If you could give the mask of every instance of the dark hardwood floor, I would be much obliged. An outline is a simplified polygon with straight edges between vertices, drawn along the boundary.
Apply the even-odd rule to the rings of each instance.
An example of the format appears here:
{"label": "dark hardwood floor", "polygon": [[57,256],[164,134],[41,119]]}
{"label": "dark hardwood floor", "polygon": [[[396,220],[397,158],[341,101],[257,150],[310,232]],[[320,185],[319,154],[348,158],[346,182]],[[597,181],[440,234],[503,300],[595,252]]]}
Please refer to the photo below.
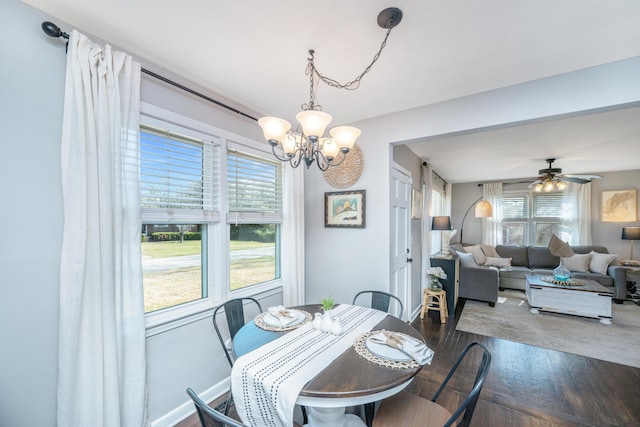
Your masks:
{"label": "dark hardwood floor", "polygon": [[[625,427],[640,426],[640,369],[547,349],[459,331],[454,328],[464,305],[463,300],[456,309],[455,320],[442,325],[434,318],[425,316],[425,320],[416,319],[412,324],[424,336],[428,346],[436,352],[431,366],[425,366],[410,387],[410,391],[426,398],[430,398],[465,345],[471,341],[478,341],[486,345],[492,353],[492,364],[473,417],[471,425],[476,427],[511,426],[534,427],[553,427],[560,426],[577,427],[592,426],[597,427],[616,426]],[[452,412],[468,391],[474,375],[462,366],[439,401]],[[199,427],[196,416],[192,416],[177,425],[181,427]],[[607,341],[604,335],[592,338],[606,346]]]}

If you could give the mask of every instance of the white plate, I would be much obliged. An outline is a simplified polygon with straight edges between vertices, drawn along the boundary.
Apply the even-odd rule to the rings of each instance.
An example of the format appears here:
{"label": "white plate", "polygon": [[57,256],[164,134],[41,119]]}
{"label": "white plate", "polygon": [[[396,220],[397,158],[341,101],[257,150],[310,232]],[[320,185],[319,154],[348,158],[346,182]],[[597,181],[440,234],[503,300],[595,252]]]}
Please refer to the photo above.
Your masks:
{"label": "white plate", "polygon": [[293,313],[296,317],[296,319],[289,323],[285,324],[281,323],[278,318],[267,312],[265,314],[262,319],[264,322],[266,324],[273,327],[287,327],[294,326],[300,323],[305,320],[305,314],[297,310],[290,309],[289,311]]}
{"label": "white plate", "polygon": [[398,349],[389,346],[384,344],[379,344],[371,341],[370,337],[366,340],[365,344],[368,350],[375,355],[388,360],[397,361],[409,361],[413,359],[410,356]]}

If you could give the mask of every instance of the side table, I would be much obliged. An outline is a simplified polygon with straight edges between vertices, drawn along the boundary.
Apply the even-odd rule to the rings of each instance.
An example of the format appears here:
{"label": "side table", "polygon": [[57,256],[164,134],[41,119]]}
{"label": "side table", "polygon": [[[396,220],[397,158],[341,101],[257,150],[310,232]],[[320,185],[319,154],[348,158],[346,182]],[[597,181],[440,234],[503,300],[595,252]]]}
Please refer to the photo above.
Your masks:
{"label": "side table", "polygon": [[446,293],[447,305],[447,309],[449,317],[453,317],[455,314],[455,309],[457,305],[459,289],[459,257],[455,255],[451,255],[448,257],[431,257],[430,260],[431,266],[436,267],[438,266],[442,268],[447,276],[447,278],[440,280]]}

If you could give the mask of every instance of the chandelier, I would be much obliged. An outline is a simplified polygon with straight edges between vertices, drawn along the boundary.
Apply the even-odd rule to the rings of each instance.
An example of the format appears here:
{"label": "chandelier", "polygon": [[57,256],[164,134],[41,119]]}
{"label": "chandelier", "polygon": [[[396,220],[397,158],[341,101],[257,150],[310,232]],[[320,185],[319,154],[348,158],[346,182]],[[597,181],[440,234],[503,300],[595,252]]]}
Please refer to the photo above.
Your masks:
{"label": "chandelier", "polygon": [[[304,162],[307,169],[315,162],[320,170],[324,171],[333,166],[337,166],[342,163],[360,135],[360,129],[350,126],[338,126],[329,130],[329,136],[324,135],[326,128],[332,120],[332,116],[322,110],[322,106],[315,103],[315,81],[319,80],[332,87],[340,89],[355,90],[364,76],[378,59],[385,46],[391,30],[400,23],[402,16],[401,10],[397,8],[387,8],[378,15],[377,21],[379,26],[387,29],[386,35],[378,51],[369,66],[355,79],[347,83],[342,84],[321,74],[314,65],[314,50],[309,50],[308,64],[305,72],[309,77],[310,84],[309,97],[309,103],[301,106],[302,111],[296,114],[297,126],[293,130],[290,123],[283,119],[275,117],[263,117],[258,120],[258,124],[262,128],[265,138],[271,146],[273,154],[278,160],[289,163],[294,169]],[[281,148],[276,151],[277,146]],[[279,154],[280,149],[283,155]]]}

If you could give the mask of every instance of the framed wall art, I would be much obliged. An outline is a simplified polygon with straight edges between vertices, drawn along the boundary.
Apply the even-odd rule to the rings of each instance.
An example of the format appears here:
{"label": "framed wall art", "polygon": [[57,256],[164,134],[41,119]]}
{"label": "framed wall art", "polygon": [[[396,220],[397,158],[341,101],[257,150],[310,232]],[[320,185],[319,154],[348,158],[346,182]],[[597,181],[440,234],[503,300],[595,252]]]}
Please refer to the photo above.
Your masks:
{"label": "framed wall art", "polygon": [[602,191],[601,196],[601,222],[633,222],[637,221],[637,189],[630,189],[628,190],[612,190]]}
{"label": "framed wall art", "polygon": [[325,192],[325,227],[365,228],[366,224],[365,218],[366,190],[361,190],[357,191],[333,192]]}

